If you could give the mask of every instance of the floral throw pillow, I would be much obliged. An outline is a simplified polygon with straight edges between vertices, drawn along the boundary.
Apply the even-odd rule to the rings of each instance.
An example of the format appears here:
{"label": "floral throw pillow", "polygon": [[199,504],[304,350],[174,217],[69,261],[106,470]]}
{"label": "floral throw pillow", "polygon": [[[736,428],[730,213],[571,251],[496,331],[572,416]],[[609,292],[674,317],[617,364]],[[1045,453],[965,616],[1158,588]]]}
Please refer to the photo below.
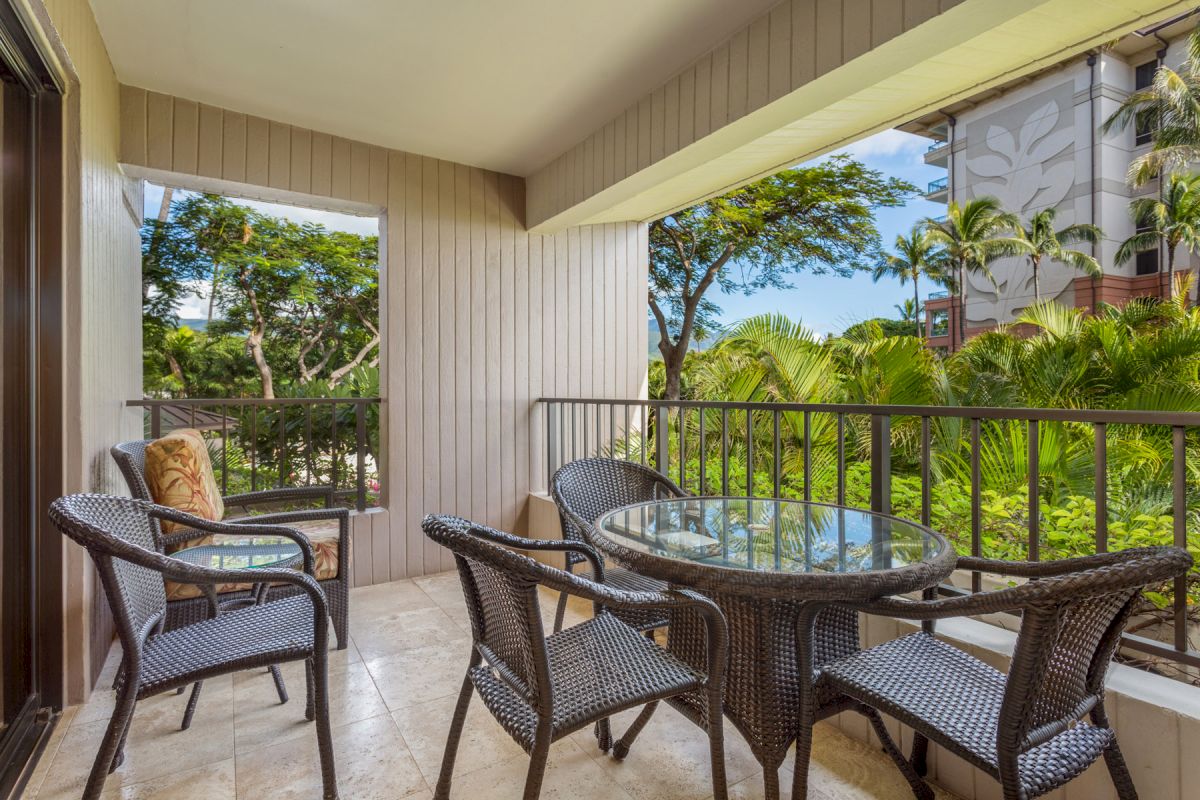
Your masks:
{"label": "floral throw pillow", "polygon": [[[213,521],[219,521],[224,517],[225,509],[212,467],[207,448],[201,434],[194,429],[180,429],[156,440],[147,446],[145,456],[145,477],[154,502],[166,506]],[[186,526],[163,520],[162,527],[163,533],[171,533]]]}

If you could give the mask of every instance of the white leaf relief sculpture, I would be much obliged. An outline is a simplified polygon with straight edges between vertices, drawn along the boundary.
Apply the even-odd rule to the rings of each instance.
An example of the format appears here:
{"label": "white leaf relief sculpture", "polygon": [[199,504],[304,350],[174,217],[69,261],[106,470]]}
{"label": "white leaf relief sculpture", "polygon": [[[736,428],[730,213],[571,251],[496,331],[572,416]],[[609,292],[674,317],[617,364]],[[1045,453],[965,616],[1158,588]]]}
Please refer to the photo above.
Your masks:
{"label": "white leaf relief sculpture", "polygon": [[[969,157],[966,165],[972,180],[972,192],[975,197],[991,195],[998,198],[1003,207],[1026,219],[1031,210],[1058,206],[1069,193],[1075,177],[1075,165],[1071,159],[1046,167],[1045,162],[1063,154],[1074,142],[1074,130],[1070,126],[1056,131],[1061,115],[1059,102],[1052,99],[1032,112],[1015,131],[998,124],[988,125],[984,153]],[[1010,321],[1028,303],[1031,292],[1031,275],[1027,258],[1008,258],[990,265],[995,285],[982,274],[968,275],[971,297],[985,300],[983,307],[973,313],[968,307],[968,320],[981,323],[990,318],[1002,322]],[[1044,296],[1055,297],[1062,293],[1073,277],[1067,270],[1051,268],[1042,272],[1042,288]],[[1070,224],[1070,208],[1060,218],[1063,224]]]}

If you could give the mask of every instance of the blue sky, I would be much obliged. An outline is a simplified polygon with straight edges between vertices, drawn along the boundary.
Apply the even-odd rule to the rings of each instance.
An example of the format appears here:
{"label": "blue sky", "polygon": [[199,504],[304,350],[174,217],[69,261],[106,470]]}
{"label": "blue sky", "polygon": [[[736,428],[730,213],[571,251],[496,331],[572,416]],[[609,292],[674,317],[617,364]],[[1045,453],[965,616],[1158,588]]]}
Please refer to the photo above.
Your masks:
{"label": "blue sky", "polygon": [[[879,316],[896,316],[895,306],[911,295],[911,287],[901,287],[897,281],[885,279],[876,285],[865,272],[847,278],[831,275],[798,275],[792,280],[793,288],[788,290],[765,290],[750,296],[713,292],[710,298],[722,308],[722,324],[729,324],[756,314],[782,312],[822,335],[838,333],[856,322]],[[930,140],[889,129],[863,140],[843,150],[886,175],[898,177],[923,187],[930,181],[945,175],[945,169],[925,165],[922,159]],[[332,229],[367,234],[378,233],[378,219],[299,207],[238,200],[248,206],[301,222],[318,222]],[[924,217],[945,214],[945,206],[917,198],[902,208],[881,209],[877,213],[878,224],[885,246],[890,246],[897,234],[907,232],[914,222]],[[145,216],[156,216],[161,202],[162,187],[147,183],[144,200]],[[205,316],[208,306],[202,297],[194,295],[185,300],[179,316],[186,318]],[[922,297],[936,287],[922,285]]]}
{"label": "blue sky", "polygon": [[[756,314],[781,312],[823,335],[839,333],[856,322],[880,316],[896,317],[895,305],[912,296],[911,286],[900,287],[898,281],[885,279],[875,284],[868,273],[858,273],[848,279],[834,275],[796,275],[792,280],[793,288],[789,290],[768,290],[749,295],[716,293],[710,298],[721,307],[723,324],[729,324]],[[946,169],[924,165],[923,157],[931,140],[894,130],[887,130],[859,142],[843,150],[886,175],[901,178],[923,187],[930,181],[946,175]],[[917,198],[901,208],[880,209],[877,213],[877,221],[885,247],[890,247],[898,233],[906,233],[916,221],[928,216],[939,216],[945,214],[945,205]],[[922,299],[937,287],[921,284]]]}

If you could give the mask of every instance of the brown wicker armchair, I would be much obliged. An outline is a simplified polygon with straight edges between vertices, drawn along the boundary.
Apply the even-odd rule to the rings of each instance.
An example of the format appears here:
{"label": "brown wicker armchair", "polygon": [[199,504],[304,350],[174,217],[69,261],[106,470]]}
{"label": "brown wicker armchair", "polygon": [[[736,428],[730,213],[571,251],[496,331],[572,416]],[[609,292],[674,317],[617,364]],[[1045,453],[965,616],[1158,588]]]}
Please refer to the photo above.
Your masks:
{"label": "brown wicker armchair", "polygon": [[[933,792],[923,780],[927,742],[931,740],[1000,781],[1005,800],[1031,800],[1066,784],[1103,755],[1121,800],[1134,800],[1137,795],[1104,709],[1104,678],[1140,589],[1161,584],[1188,571],[1193,561],[1185,550],[1164,547],[1139,549],[1055,562],[1017,563],[975,558],[959,558],[958,568],[1033,579],[1023,585],[992,592],[940,600],[910,601],[890,598],[852,607],[864,612],[920,621],[1018,610],[1023,620],[1007,676],[926,632],[908,635],[823,666],[820,682],[861,704],[886,750],[909,781],[917,799],[932,800]],[[905,759],[883,726],[878,712],[892,716],[916,731],[911,759]],[[796,763],[797,780],[807,774],[807,763]]]}
{"label": "brown wicker armchair", "polygon": [[[227,517],[224,521],[231,524],[280,524],[294,526],[309,537],[336,534],[338,557],[337,575],[318,580],[326,595],[339,650],[348,645],[350,530],[348,508],[333,508],[333,487],[325,486],[304,487],[273,489],[223,497],[227,509],[238,508],[248,514],[252,507],[289,502],[322,502],[325,507],[239,517]],[[135,440],[116,445],[109,451],[119,467],[133,497],[153,502],[145,477],[145,450],[153,440]],[[170,630],[206,619],[210,616],[210,603],[204,595],[169,600],[165,629]],[[189,540],[209,535],[201,532],[184,531],[159,537],[160,549],[186,544]],[[293,596],[298,591],[292,585],[271,588],[271,598]],[[238,591],[221,593],[222,601],[249,596],[248,591]]]}
{"label": "brown wicker armchair", "polygon": [[[723,614],[710,600],[687,591],[631,592],[616,590],[601,580],[605,571],[597,553],[585,543],[530,540],[482,527],[456,517],[429,516],[422,522],[425,534],[454,553],[470,616],[474,641],[467,672],[454,714],[435,795],[438,800],[448,799],[457,749],[470,700],[475,690],[509,735],[532,756],[523,796],[525,800],[537,799],[551,743],[597,722],[607,728],[609,716],[625,709],[646,706],[614,748],[614,756],[623,758],[659,701],[666,700],[709,733],[713,791],[717,800],[726,800],[722,710],[723,675],[727,657],[727,633]],[[613,615],[619,611],[644,612],[649,609],[665,610],[674,615],[695,615],[707,631],[707,663],[704,672],[689,666]],[[538,595],[538,585],[591,600],[595,605],[595,618],[548,637],[544,635]],[[565,551],[591,561],[597,576],[595,583],[540,563],[511,549]]]}
{"label": "brown wicker armchair", "polygon": [[[636,463],[608,458],[587,458],[570,462],[557,470],[551,479],[551,494],[559,510],[563,537],[567,541],[590,543],[589,531],[600,516],[621,507],[660,499],[688,496],[686,492],[658,472]],[[667,587],[665,583],[621,567],[607,567],[603,581],[614,589],[632,591],[662,591]],[[638,630],[647,631],[667,625],[667,619],[661,608],[648,611],[617,612],[617,617]],[[554,631],[561,630],[565,613],[567,596],[565,592],[560,598],[556,613]],[[568,573],[585,560],[579,553],[569,552],[566,556],[566,566]]]}
{"label": "brown wicker armchair", "polygon": [[[282,662],[305,660],[308,688],[305,718],[315,720],[325,799],[337,798],[327,693],[327,640],[328,614],[324,594],[312,575],[314,563],[313,549],[304,534],[282,527],[235,526],[203,520],[163,507],[130,498],[83,494],[59,498],[50,506],[49,518],[60,531],[87,549],[97,568],[114,617],[124,654],[115,706],[83,793],[84,800],[100,798],[107,775],[121,765],[125,741],[138,700],[231,672],[271,666]],[[302,550],[305,570],[221,570],[187,564],[157,552],[158,520],[170,520],[211,533],[281,535],[294,539]],[[167,612],[164,578],[206,586],[232,582],[272,581],[291,585],[297,593],[285,599],[232,611],[173,631],[160,632]]]}

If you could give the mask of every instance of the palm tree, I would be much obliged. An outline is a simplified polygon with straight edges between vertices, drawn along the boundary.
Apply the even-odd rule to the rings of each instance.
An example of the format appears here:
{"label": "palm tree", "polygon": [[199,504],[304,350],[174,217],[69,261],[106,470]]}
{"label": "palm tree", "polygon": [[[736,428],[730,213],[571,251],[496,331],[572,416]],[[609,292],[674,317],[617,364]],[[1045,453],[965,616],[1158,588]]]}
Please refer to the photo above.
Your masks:
{"label": "palm tree", "polygon": [[913,306],[918,314],[920,307],[919,278],[925,275],[936,281],[943,271],[945,254],[941,247],[933,242],[927,229],[918,224],[914,226],[907,235],[901,234],[896,237],[894,254],[887,255],[873,270],[873,280],[877,282],[884,277],[897,278],[902,286],[911,280],[913,287]]}
{"label": "palm tree", "polygon": [[968,272],[982,272],[990,281],[995,282],[988,267],[991,262],[1002,257],[1030,252],[1029,244],[1018,237],[1007,235],[1018,229],[1020,224],[1016,215],[1003,210],[999,201],[991,196],[972,199],[961,205],[956,201],[950,201],[946,217],[940,220],[927,217],[923,224],[932,242],[943,249],[959,299],[959,344],[965,340],[965,277]]}
{"label": "palm tree", "polygon": [[1135,186],[1141,185],[1163,172],[1185,169],[1200,159],[1200,26],[1189,36],[1186,58],[1177,71],[1163,65],[1158,67],[1151,85],[1128,96],[1101,127],[1105,133],[1113,129],[1125,129],[1132,123],[1140,130],[1153,130],[1154,142],[1150,151],[1135,159],[1129,168],[1128,181]]}
{"label": "palm tree", "polygon": [[1135,199],[1130,205],[1130,212],[1139,230],[1122,243],[1116,254],[1116,264],[1128,263],[1138,252],[1157,247],[1161,241],[1165,246],[1168,270],[1168,296],[1173,298],[1175,289],[1174,270],[1176,251],[1181,244],[1190,255],[1200,249],[1200,174],[1181,175],[1171,174],[1161,197],[1148,196]]}
{"label": "palm tree", "polygon": [[1043,258],[1062,263],[1092,277],[1100,277],[1103,273],[1102,267],[1094,257],[1077,250],[1067,249],[1064,245],[1080,242],[1096,243],[1103,234],[1097,226],[1088,224],[1073,224],[1055,232],[1054,225],[1056,211],[1051,207],[1033,214],[1027,227],[1016,229],[1017,236],[1027,242],[1029,248],[1028,255],[1032,268],[1035,301],[1040,301],[1040,266]]}
{"label": "palm tree", "polygon": [[914,329],[914,334],[920,336],[921,334],[921,315],[923,307],[916,299],[910,298],[904,300],[902,304],[893,305],[900,317],[900,322],[911,324]]}

